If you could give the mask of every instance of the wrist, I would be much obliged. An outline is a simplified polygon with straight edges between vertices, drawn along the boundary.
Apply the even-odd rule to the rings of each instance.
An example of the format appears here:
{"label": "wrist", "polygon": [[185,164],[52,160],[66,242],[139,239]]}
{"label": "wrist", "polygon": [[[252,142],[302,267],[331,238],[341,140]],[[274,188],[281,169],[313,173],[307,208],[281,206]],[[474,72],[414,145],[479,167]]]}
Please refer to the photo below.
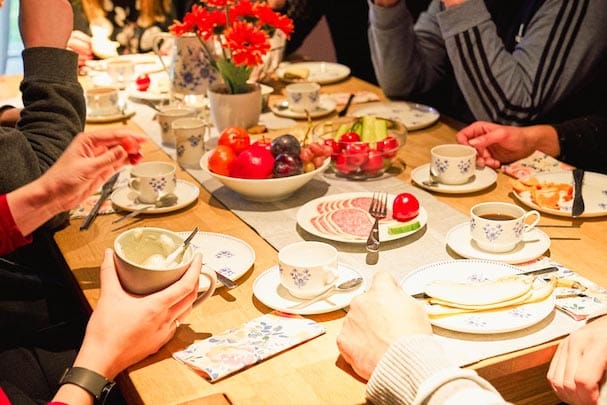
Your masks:
{"label": "wrist", "polygon": [[556,157],[560,156],[561,150],[557,131],[553,126],[547,125],[538,125],[533,127],[533,132],[535,140],[535,149],[543,152],[551,156]]}
{"label": "wrist", "polygon": [[52,198],[53,194],[46,191],[39,179],[30,183],[15,190],[7,195],[7,202],[15,223],[24,236],[28,235],[61,211],[56,209],[56,205]]}
{"label": "wrist", "polygon": [[92,370],[82,367],[75,366],[66,369],[59,382],[60,389],[54,399],[58,401],[68,400],[69,403],[94,403],[104,404],[107,398],[115,384],[114,382],[109,380],[105,377]]}

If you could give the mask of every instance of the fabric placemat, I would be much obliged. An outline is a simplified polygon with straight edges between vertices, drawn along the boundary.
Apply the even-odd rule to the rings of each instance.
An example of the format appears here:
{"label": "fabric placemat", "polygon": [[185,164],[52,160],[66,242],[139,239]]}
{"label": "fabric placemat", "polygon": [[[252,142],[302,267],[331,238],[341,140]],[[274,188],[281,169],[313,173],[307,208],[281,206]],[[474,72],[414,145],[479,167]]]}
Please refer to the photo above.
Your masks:
{"label": "fabric placemat", "polygon": [[[319,175],[289,198],[281,201],[261,203],[245,200],[200,169],[187,169],[188,173],[277,250],[290,243],[306,240],[324,240],[308,233],[297,225],[296,216],[298,209],[307,202],[315,198],[341,193],[383,191],[393,194],[410,192],[414,194],[428,213],[428,224],[414,235],[382,244],[379,255],[367,254],[364,244],[351,244],[339,242],[330,242],[339,250],[339,260],[359,270],[369,281],[377,269],[388,270],[398,279],[418,268],[433,262],[458,258],[450,255],[446,246],[446,235],[451,228],[467,220],[467,216],[437,199],[429,193],[390,175],[374,180],[360,182],[343,180],[329,174]],[[455,361],[460,366],[469,365],[484,359],[534,346],[566,335],[582,326],[585,321],[576,321],[558,310],[538,324],[524,330],[498,335],[476,335],[440,330],[435,331]],[[162,146],[158,124],[152,120],[154,113],[149,107],[137,105],[137,113],[132,119],[170,156],[175,157],[175,150]],[[208,148],[214,147],[218,133],[213,129],[210,140],[207,144]],[[140,109],[150,111],[140,113]]]}

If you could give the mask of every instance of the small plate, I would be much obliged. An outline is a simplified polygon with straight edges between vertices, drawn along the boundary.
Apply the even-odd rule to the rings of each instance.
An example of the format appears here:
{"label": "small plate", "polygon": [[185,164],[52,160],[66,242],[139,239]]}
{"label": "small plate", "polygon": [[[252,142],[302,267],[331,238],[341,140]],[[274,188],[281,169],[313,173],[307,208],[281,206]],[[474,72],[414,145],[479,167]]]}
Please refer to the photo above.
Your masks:
{"label": "small plate", "polygon": [[104,116],[88,116],[87,114],[86,121],[87,123],[94,124],[110,123],[123,120],[128,119],[135,115],[135,110],[127,109],[124,114],[116,114]]}
{"label": "small plate", "polygon": [[480,168],[476,169],[474,177],[466,183],[459,185],[454,185],[438,184],[435,186],[429,186],[422,183],[429,180],[429,163],[413,169],[411,173],[411,179],[419,186],[429,191],[450,194],[462,194],[475,192],[486,188],[494,184],[497,179],[497,173],[492,169],[488,167]]}
{"label": "small plate", "polygon": [[[174,192],[177,196],[178,200],[176,204],[172,206],[158,208],[152,207],[143,212],[145,214],[160,214],[175,211],[187,206],[198,198],[199,192],[198,186],[187,181],[178,179]],[[129,187],[125,186],[117,189],[112,194],[110,198],[113,204],[126,211],[133,211],[151,205],[149,204],[143,204],[136,201],[137,193]]]}
{"label": "small plate", "polygon": [[401,122],[410,131],[421,129],[432,125],[437,122],[440,117],[439,111],[431,107],[419,104],[408,102],[377,102],[375,103],[369,103],[363,106],[352,106],[349,114],[355,116],[372,115]]}
{"label": "small plate", "polygon": [[[347,78],[351,72],[350,68],[341,64],[329,62],[303,62],[299,63],[286,64],[279,67],[276,72],[280,79],[286,82],[295,82],[302,81],[315,82],[322,85],[338,82]],[[308,69],[309,73],[308,77],[304,80],[300,79],[292,79],[284,78],[284,72],[290,67],[295,67]]]}
{"label": "small plate", "polygon": [[[313,223],[313,219],[321,215],[318,209],[319,205],[328,206],[332,202],[336,202],[342,200],[364,198],[372,198],[372,192],[355,192],[351,193],[344,193],[326,196],[309,201],[300,208],[297,213],[297,223],[306,231],[316,236],[326,239],[340,242],[353,243],[366,243],[368,236],[344,235],[346,236],[326,233],[316,228]],[[426,210],[420,206],[418,217],[414,218],[420,222],[420,227],[415,230],[394,235],[388,234],[388,226],[399,222],[392,219],[385,219],[380,221],[379,226],[379,238],[381,242],[385,242],[406,237],[419,231],[426,225],[428,216]],[[387,194],[387,205],[389,209],[388,218],[391,218],[391,209],[395,195]]]}
{"label": "small plate", "polygon": [[[579,217],[597,217],[607,215],[607,175],[591,172],[585,172],[582,189],[582,193],[585,205],[585,210]],[[513,190],[514,196],[522,203],[532,208],[545,213],[558,216],[571,217],[571,212],[573,200],[563,203],[559,210],[537,206],[532,200],[529,192],[518,193]],[[547,182],[573,184],[572,171],[563,171],[561,172],[554,172],[540,173],[533,175],[540,183]]]}
{"label": "small plate", "polygon": [[[453,315],[437,318],[431,318],[431,323],[436,326],[453,331],[477,334],[493,334],[511,332],[529,327],[541,321],[553,312],[555,304],[555,298],[553,294],[543,301],[497,310]],[[454,260],[435,263],[421,267],[404,277],[399,283],[407,294],[414,294],[423,291],[428,283],[437,280],[446,280],[463,282],[480,281],[495,279],[506,275],[519,273],[520,269],[509,264],[485,260]],[[541,279],[537,279],[536,282],[546,282]]]}
{"label": "small plate", "polygon": [[[351,291],[338,293],[303,308],[297,309],[289,309],[289,307],[299,304],[302,300],[291,295],[280,283],[280,275],[278,266],[273,266],[258,276],[255,281],[253,287],[253,292],[256,298],[268,307],[284,312],[303,315],[323,314],[341,309],[349,305],[352,299],[356,296],[366,291],[367,285],[366,279],[357,289]],[[339,276],[336,284],[358,277],[363,277],[361,273],[343,264],[338,264]]]}
{"label": "small plate", "polygon": [[[329,96],[321,96],[320,99],[319,106],[314,110],[310,111],[311,118],[316,118],[325,116],[330,114],[335,111],[336,107],[336,103],[334,99]],[[270,105],[271,111],[276,115],[288,118],[299,119],[306,119],[307,117],[306,112],[297,112],[293,111],[289,108],[284,109],[278,107],[278,103]]]}
{"label": "small plate", "polygon": [[[191,245],[195,251],[201,251],[203,258],[203,267],[216,271],[231,280],[235,281],[243,276],[251,267],[254,263],[256,257],[255,252],[249,244],[240,239],[224,234],[208,232],[198,232],[191,241]],[[199,290],[206,291],[209,285],[208,281],[205,277],[201,276]],[[179,232],[179,235],[186,239],[189,236],[190,232]],[[222,285],[220,281],[217,282]]]}
{"label": "small plate", "polygon": [[488,252],[480,249],[475,242],[471,239],[469,223],[465,222],[454,227],[449,231],[446,237],[446,243],[454,252],[463,257],[473,259],[484,259],[513,264],[526,262],[539,257],[545,253],[549,248],[551,243],[548,235],[539,229],[535,228],[524,234],[523,241],[516,246],[512,251],[501,253]]}

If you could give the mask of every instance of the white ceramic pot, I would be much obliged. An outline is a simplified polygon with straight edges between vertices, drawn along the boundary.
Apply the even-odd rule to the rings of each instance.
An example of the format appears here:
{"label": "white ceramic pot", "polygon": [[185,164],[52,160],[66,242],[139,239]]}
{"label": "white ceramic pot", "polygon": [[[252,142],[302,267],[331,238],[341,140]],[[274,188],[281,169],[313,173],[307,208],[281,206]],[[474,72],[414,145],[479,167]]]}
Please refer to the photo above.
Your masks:
{"label": "white ceramic pot", "polygon": [[229,94],[226,87],[223,83],[218,83],[210,86],[208,92],[210,111],[212,121],[214,125],[219,132],[229,126],[239,126],[244,128],[248,128],[257,124],[261,113],[262,101],[261,87],[257,84],[249,84],[250,91],[246,93],[236,94]]}

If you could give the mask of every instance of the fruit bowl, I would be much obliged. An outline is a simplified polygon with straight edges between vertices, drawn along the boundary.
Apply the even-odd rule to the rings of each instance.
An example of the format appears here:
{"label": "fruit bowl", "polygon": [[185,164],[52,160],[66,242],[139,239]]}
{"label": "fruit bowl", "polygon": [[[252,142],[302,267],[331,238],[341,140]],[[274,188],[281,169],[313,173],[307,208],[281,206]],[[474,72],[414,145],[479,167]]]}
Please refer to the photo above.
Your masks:
{"label": "fruit bowl", "polygon": [[[316,125],[313,129],[314,137],[322,139],[324,143],[332,146],[333,150],[331,157],[331,167],[337,176],[355,180],[363,180],[381,176],[391,167],[396,158],[398,150],[405,142],[407,132],[405,127],[395,121],[377,117],[345,117]],[[369,130],[369,126],[378,130]]]}
{"label": "fruit bowl", "polygon": [[322,165],[314,170],[305,173],[287,177],[262,179],[247,179],[220,175],[209,170],[208,165],[208,161],[209,157],[213,151],[209,151],[201,158],[200,165],[204,171],[219,181],[225,186],[239,194],[244,198],[248,200],[260,202],[268,202],[281,200],[290,196],[307,183],[316,175],[323,172],[329,165],[331,160],[328,157]]}

